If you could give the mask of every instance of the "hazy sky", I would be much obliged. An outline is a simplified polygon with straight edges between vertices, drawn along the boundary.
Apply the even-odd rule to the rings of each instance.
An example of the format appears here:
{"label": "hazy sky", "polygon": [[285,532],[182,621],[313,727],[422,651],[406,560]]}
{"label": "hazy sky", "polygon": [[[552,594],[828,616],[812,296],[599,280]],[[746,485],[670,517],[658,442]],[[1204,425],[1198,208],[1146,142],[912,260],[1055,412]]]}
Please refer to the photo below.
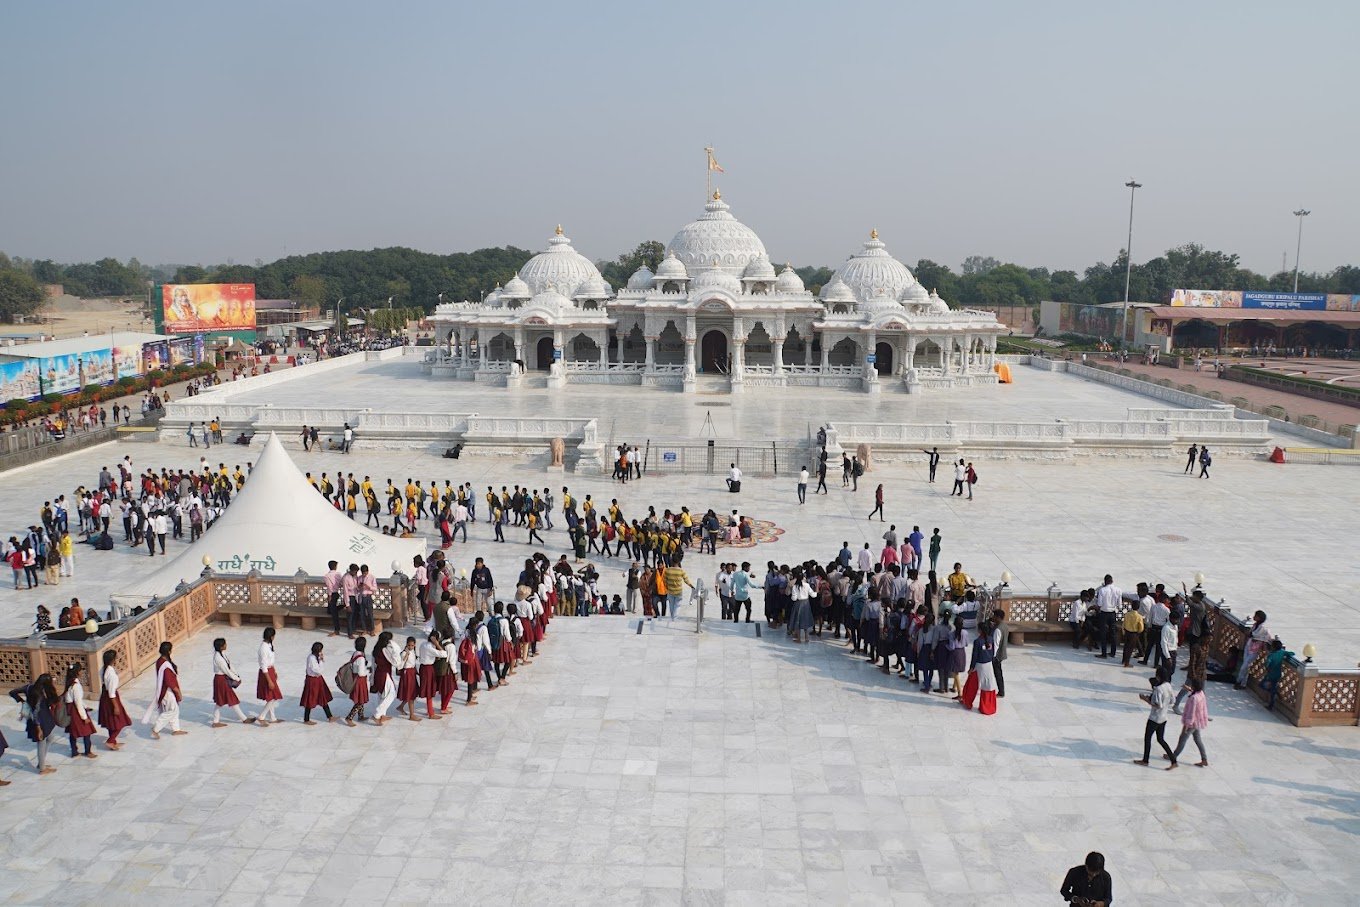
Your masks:
{"label": "hazy sky", "polygon": [[703,209],[705,143],[727,170],[717,180],[734,213],[759,233],[775,262],[836,265],[876,227],[892,253],[909,263],[927,257],[956,267],[970,253],[1064,269],[1112,259],[1126,242],[1129,177],[1139,180],[1133,249],[1138,262],[1187,240],[1239,253],[1247,267],[1269,272],[1294,263],[1295,207],[1308,207],[1301,264],[1306,271],[1360,263],[1360,73],[1354,53],[1360,10],[1357,2],[783,3],[333,3],[7,3],[0,35],[0,76],[7,87],[0,138],[0,251],[66,261],[135,256],[145,262],[248,262],[310,251],[402,245],[440,253],[508,244],[539,250],[559,221],[584,255],[610,258],[646,238],[664,241]]}

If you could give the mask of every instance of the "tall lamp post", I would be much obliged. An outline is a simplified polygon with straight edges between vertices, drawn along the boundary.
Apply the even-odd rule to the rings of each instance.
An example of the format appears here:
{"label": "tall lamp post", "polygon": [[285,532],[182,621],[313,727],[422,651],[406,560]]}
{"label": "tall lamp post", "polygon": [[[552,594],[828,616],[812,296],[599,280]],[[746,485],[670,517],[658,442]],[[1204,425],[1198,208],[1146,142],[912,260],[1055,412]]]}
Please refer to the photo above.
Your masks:
{"label": "tall lamp post", "polygon": [[1303,222],[1303,218],[1312,213],[1308,210],[1301,208],[1293,212],[1298,219],[1298,235],[1296,249],[1296,258],[1293,283],[1293,292],[1297,294],[1298,290],[1299,268],[1299,258],[1301,251],[1301,241]]}
{"label": "tall lamp post", "polygon": [[1128,232],[1128,238],[1126,246],[1126,277],[1121,324],[1120,349],[1124,349],[1126,344],[1131,277],[1131,248],[1135,191],[1143,186],[1132,179],[1123,185],[1130,189],[1130,208]]}

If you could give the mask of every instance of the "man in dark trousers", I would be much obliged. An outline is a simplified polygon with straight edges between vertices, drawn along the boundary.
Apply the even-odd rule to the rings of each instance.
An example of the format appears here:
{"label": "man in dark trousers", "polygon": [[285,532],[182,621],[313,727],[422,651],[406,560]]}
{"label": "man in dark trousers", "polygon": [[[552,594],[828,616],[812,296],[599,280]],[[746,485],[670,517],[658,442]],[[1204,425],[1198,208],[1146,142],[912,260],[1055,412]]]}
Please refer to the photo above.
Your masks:
{"label": "man in dark trousers", "polygon": [[1188,450],[1188,457],[1186,466],[1184,472],[1186,474],[1191,474],[1198,458],[1199,453],[1199,449],[1197,445],[1193,443]]}
{"label": "man in dark trousers", "polygon": [[1112,881],[1110,875],[1104,868],[1104,855],[1098,852],[1092,852],[1087,855],[1084,864],[1071,868],[1065,877],[1060,893],[1064,899],[1076,907],[1106,907],[1112,902]]}
{"label": "man in dark trousers", "polygon": [[1212,457],[1206,444],[1200,448],[1199,457],[1200,470],[1199,477],[1209,479],[1209,469],[1212,463]]}
{"label": "man in dark trousers", "polygon": [[995,650],[993,660],[993,670],[997,686],[997,697],[1005,697],[1005,690],[1003,665],[1006,658],[1009,627],[1005,621],[1007,616],[1004,610],[997,609],[993,613],[992,620],[995,637]]}
{"label": "man in dark trousers", "polygon": [[936,479],[936,473],[940,460],[940,455],[936,446],[929,451],[922,449],[922,452],[927,454],[929,458],[929,483],[934,483]]}
{"label": "man in dark trousers", "polygon": [[817,473],[818,477],[818,483],[814,493],[829,494],[826,484],[826,479],[827,465],[826,460],[824,457],[819,460]]}

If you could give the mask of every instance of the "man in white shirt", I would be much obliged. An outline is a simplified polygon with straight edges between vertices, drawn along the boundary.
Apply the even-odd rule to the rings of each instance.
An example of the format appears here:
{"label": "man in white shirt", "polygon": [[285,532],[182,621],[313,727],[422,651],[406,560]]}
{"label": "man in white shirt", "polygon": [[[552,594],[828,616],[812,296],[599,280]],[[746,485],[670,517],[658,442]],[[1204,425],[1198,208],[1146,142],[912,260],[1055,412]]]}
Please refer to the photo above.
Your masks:
{"label": "man in white shirt", "polygon": [[873,556],[870,550],[869,543],[866,542],[864,546],[859,552],[857,556],[857,569],[862,573],[866,573],[873,567]]}
{"label": "man in white shirt", "polygon": [[1163,629],[1169,622],[1170,610],[1166,605],[1154,600],[1148,592],[1147,583],[1140,583],[1138,587],[1139,599],[1139,608],[1144,614],[1146,622],[1144,637],[1144,654],[1141,660],[1141,664],[1148,665],[1148,659],[1152,656],[1154,668],[1161,666],[1163,660],[1160,642]]}
{"label": "man in white shirt", "polygon": [[1123,593],[1113,582],[1112,576],[1107,574],[1102,585],[1096,591],[1096,602],[1101,622],[1100,632],[1101,652],[1097,658],[1111,658],[1116,657],[1117,644],[1115,634],[1115,624],[1118,606],[1122,601]]}
{"label": "man in white shirt", "polygon": [[732,493],[738,493],[740,489],[742,477],[742,473],[735,463],[731,463],[727,481],[728,490]]}
{"label": "man in white shirt", "polygon": [[963,496],[964,492],[963,486],[967,476],[964,460],[960,459],[954,468],[954,483],[951,495]]}
{"label": "man in white shirt", "polygon": [[725,620],[730,618],[733,605],[732,598],[732,576],[736,565],[724,563],[720,567],[715,579],[715,591],[721,602],[721,617]]}
{"label": "man in white shirt", "polygon": [[797,488],[798,498],[800,505],[805,504],[806,498],[806,490],[809,477],[809,472],[805,466],[800,470]]}

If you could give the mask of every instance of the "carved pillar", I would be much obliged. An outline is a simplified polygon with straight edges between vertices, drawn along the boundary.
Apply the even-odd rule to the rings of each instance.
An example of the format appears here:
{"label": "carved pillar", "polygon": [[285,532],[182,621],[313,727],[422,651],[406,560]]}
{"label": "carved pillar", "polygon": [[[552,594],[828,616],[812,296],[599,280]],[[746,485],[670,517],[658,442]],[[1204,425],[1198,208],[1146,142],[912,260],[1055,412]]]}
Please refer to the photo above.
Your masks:
{"label": "carved pillar", "polygon": [[870,330],[867,335],[866,342],[866,350],[864,356],[863,363],[867,369],[869,367],[868,356],[873,354],[875,361],[872,370],[877,373],[876,349],[877,343],[877,335],[875,330]]}
{"label": "carved pillar", "polygon": [[739,390],[744,382],[744,351],[746,341],[744,337],[733,337],[733,352],[730,382],[732,391]]}
{"label": "carved pillar", "polygon": [[773,360],[773,371],[775,375],[784,375],[783,351],[784,337],[780,336],[772,338]]}
{"label": "carved pillar", "polygon": [[476,330],[476,334],[478,353],[478,369],[485,369],[487,360],[487,356],[486,343],[484,335],[484,329],[479,326]]}
{"label": "carved pillar", "polygon": [[966,334],[964,338],[964,348],[965,350],[961,372],[967,373],[972,371],[975,364],[974,357],[973,343],[974,337],[970,334]]}
{"label": "carved pillar", "polygon": [[829,368],[829,357],[830,349],[833,344],[833,336],[823,332],[822,337],[820,366],[822,374],[826,374]]}
{"label": "carved pillar", "polygon": [[655,363],[655,343],[658,338],[654,336],[645,336],[645,358],[644,363],[645,371],[650,372],[653,370]]}
{"label": "carved pillar", "polygon": [[599,355],[598,359],[600,372],[607,371],[608,359],[608,330],[606,329],[600,332],[599,349]]}
{"label": "carved pillar", "polygon": [[514,331],[514,358],[520,361],[524,361],[524,339],[523,328],[517,325]]}
{"label": "carved pillar", "polygon": [[814,334],[809,328],[805,335],[800,331],[803,343],[804,359],[803,365],[806,368],[811,366],[812,348]]}

